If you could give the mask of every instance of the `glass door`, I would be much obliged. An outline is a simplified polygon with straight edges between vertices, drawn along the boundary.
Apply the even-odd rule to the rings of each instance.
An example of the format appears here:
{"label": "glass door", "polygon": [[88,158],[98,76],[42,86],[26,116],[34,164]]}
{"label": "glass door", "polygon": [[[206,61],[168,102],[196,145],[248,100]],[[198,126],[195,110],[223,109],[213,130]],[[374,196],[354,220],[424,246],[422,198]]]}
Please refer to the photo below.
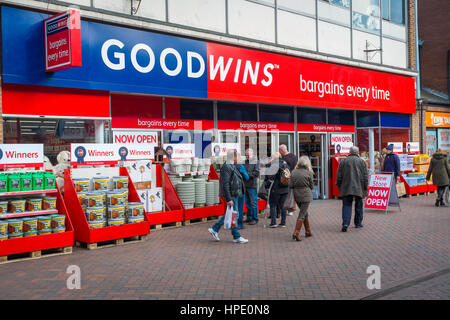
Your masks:
{"label": "glass door", "polygon": [[294,146],[294,133],[279,132],[279,145],[283,145],[282,144],[286,145],[289,152],[295,154],[296,152]]}
{"label": "glass door", "polygon": [[299,156],[305,155],[309,157],[311,161],[312,166],[314,173],[314,180],[313,199],[324,199],[328,193],[328,188],[325,183],[327,180],[325,179],[326,175],[325,152],[326,154],[326,134],[304,133],[299,133]]}

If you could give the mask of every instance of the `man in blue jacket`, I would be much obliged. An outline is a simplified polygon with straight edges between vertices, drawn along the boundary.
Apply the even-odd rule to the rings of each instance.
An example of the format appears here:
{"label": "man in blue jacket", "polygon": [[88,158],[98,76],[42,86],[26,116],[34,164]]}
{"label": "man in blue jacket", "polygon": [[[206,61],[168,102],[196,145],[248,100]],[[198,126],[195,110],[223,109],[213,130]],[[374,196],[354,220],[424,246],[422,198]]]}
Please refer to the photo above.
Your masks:
{"label": "man in blue jacket", "polygon": [[384,161],[383,170],[382,169],[383,172],[394,173],[394,177],[396,181],[397,178],[400,174],[400,159],[398,155],[394,153],[393,152],[393,144],[391,144],[386,148],[387,152],[387,153],[386,157]]}

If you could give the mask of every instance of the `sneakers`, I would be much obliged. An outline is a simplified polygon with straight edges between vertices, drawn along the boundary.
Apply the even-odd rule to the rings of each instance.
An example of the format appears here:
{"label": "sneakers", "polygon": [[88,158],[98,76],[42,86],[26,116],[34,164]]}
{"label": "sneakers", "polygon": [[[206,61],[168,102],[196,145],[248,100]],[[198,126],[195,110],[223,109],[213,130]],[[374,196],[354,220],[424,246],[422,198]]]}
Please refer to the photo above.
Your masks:
{"label": "sneakers", "polygon": [[211,228],[208,229],[208,230],[214,238],[216,241],[220,241],[220,239],[217,232],[215,231]]}
{"label": "sneakers", "polygon": [[361,224],[357,225],[355,225],[355,228],[363,228],[363,225]]}
{"label": "sneakers", "polygon": [[287,215],[289,216],[293,216],[293,212],[289,212],[288,210]]}
{"label": "sneakers", "polygon": [[248,240],[242,237],[241,237],[237,239],[234,239],[233,242],[236,243],[243,243],[241,244],[246,243],[248,242]]}
{"label": "sneakers", "polygon": [[349,228],[347,226],[343,226],[341,231],[343,232],[347,232],[347,228]]}
{"label": "sneakers", "polygon": [[278,227],[285,228],[286,228],[286,225],[284,224],[279,224]]}
{"label": "sneakers", "polygon": [[276,228],[279,226],[276,224],[273,224],[269,225],[269,228]]}

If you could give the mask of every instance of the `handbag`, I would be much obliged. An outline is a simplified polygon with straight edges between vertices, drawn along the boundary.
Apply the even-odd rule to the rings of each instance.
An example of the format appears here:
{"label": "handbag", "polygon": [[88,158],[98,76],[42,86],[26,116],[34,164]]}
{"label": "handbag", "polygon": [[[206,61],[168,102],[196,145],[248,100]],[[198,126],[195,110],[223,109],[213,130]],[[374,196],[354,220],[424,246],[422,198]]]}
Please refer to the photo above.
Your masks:
{"label": "handbag", "polygon": [[282,208],[284,210],[286,210],[290,212],[295,211],[294,206],[294,198],[293,189],[290,189],[285,201],[284,202]]}
{"label": "handbag", "polygon": [[404,182],[401,182],[396,184],[396,188],[398,197],[402,197],[402,196],[406,195],[406,191]]}
{"label": "handbag", "polygon": [[274,181],[264,181],[261,186],[258,192],[258,197],[263,200],[267,201],[268,197],[269,191],[273,182]]}

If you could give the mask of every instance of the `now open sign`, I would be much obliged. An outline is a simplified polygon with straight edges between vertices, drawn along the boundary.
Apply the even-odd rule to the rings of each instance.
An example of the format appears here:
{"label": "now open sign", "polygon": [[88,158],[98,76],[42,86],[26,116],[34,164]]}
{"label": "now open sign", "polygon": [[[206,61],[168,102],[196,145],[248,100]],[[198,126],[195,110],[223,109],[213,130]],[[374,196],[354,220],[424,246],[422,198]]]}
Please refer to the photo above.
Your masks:
{"label": "now open sign", "polygon": [[392,180],[392,174],[374,174],[370,175],[368,191],[368,195],[365,200],[365,208],[377,209],[382,210],[386,210],[388,206],[391,186]]}

